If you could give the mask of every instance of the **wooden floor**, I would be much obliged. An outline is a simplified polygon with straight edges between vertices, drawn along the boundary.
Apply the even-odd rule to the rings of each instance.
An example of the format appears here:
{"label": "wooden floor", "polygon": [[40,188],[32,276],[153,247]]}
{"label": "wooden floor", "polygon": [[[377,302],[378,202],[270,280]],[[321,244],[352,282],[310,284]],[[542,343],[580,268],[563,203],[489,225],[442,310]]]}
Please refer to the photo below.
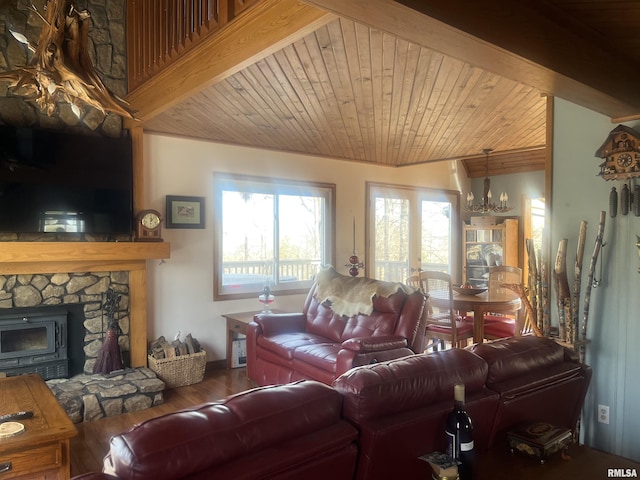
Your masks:
{"label": "wooden floor", "polygon": [[[103,462],[103,458],[108,451],[110,437],[126,430],[135,424],[144,420],[201,403],[220,399],[255,386],[246,376],[246,370],[242,368],[233,370],[217,369],[207,370],[203,382],[193,385],[164,391],[165,404],[142,411],[106,418],[95,422],[79,424],[77,437],[71,439],[71,476],[90,471],[101,471]],[[495,448],[488,454],[483,455],[479,465],[481,473],[477,476],[477,480],[529,480],[604,479],[608,478],[608,469],[617,468],[634,468],[636,475],[640,475],[640,464],[579,445],[572,445],[569,452],[572,460],[563,460],[557,455],[542,466],[533,459],[519,454],[511,455],[506,448]]]}
{"label": "wooden floor", "polygon": [[204,380],[197,384],[164,391],[164,404],[142,411],[105,418],[94,422],[77,424],[79,434],[71,440],[71,477],[90,471],[101,471],[103,463],[103,458],[109,450],[109,441],[111,436],[125,431],[132,426],[144,420],[198,404],[220,399],[255,386],[246,376],[246,369],[241,368],[232,370],[220,369],[207,370]]}

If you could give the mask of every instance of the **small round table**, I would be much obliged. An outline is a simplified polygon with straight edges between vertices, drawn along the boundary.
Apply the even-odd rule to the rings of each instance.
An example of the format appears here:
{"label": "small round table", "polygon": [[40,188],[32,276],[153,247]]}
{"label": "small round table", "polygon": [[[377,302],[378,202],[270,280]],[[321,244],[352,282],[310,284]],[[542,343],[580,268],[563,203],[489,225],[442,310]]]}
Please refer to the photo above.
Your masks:
{"label": "small round table", "polygon": [[518,315],[518,312],[521,308],[521,300],[514,291],[486,291],[477,295],[467,295],[456,293],[453,294],[453,300],[454,308],[459,311],[474,311],[474,342],[479,343],[483,342],[484,336],[484,317],[485,313],[490,312],[512,314]]}

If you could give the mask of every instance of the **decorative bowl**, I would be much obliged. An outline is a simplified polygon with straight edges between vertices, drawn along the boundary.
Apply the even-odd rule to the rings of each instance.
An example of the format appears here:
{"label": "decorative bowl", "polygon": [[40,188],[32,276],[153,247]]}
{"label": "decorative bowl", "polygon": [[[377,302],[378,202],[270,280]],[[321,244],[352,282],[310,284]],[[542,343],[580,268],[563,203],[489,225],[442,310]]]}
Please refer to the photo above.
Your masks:
{"label": "decorative bowl", "polygon": [[452,286],[452,288],[455,292],[460,294],[463,295],[477,295],[486,291],[487,291],[487,288],[473,287],[469,288],[468,286],[467,288],[460,286]]}

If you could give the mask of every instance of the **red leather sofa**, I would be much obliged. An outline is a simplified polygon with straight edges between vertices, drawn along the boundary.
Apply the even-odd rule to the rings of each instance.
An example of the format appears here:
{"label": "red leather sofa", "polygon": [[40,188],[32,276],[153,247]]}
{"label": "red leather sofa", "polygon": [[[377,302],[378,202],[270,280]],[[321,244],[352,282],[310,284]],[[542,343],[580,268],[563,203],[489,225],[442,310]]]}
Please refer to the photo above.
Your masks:
{"label": "red leather sofa", "polygon": [[374,296],[372,303],[373,311],[369,314],[341,315],[315,297],[319,285],[315,283],[307,296],[302,312],[290,314],[258,314],[247,328],[247,375],[259,385],[288,383],[300,379],[316,380],[329,385],[339,376],[353,367],[402,357],[423,351],[426,320],[426,298],[420,291],[409,293],[401,289],[387,297],[379,295]]}
{"label": "red leather sofa", "polygon": [[531,421],[544,421],[575,430],[591,377],[591,368],[579,363],[574,355],[551,339],[531,336],[524,336],[475,345],[465,350],[455,349],[414,356],[356,368],[338,378],[333,386],[344,398],[343,416],[359,429],[359,457],[355,478],[371,480],[394,478],[429,478],[429,467],[418,458],[421,454],[445,450],[445,420],[453,405],[453,387],[455,383],[464,383],[466,388],[466,407],[474,423],[474,439],[476,450],[481,452],[493,445],[499,445],[505,432],[518,424]]}
{"label": "red leather sofa", "polygon": [[335,380],[334,387],[344,398],[343,414],[345,418],[355,425],[359,432],[358,442],[360,450],[356,479],[430,478],[429,466],[418,456],[435,451],[445,451],[445,420],[453,405],[454,384],[460,382],[465,384],[467,409],[474,423],[474,441],[479,448],[486,448],[499,402],[499,395],[487,389],[485,385],[488,369],[486,363],[482,359],[470,352],[458,349],[423,354],[353,369]]}
{"label": "red leather sofa", "polygon": [[500,407],[494,420],[490,440],[491,444],[505,439],[507,430],[519,423],[542,421],[572,429],[576,427],[592,374],[591,368],[579,362],[578,355],[573,351],[563,347],[551,339],[529,336],[521,336],[504,340],[472,345],[468,349],[483,359],[488,365],[487,388],[500,395]]}
{"label": "red leather sofa", "polygon": [[462,381],[466,387],[466,407],[474,423],[474,442],[479,453],[494,445],[500,446],[506,430],[525,421],[545,421],[575,429],[591,377],[591,368],[579,363],[573,354],[550,339],[528,336],[477,345],[465,350],[455,349],[411,356],[354,368],[339,377],[331,387],[318,382],[305,380],[281,386],[259,387],[221,401],[149,420],[112,439],[110,453],[105,460],[105,473],[90,473],[76,478],[99,480],[118,478],[163,480],[194,479],[338,479],[385,480],[392,478],[431,478],[428,465],[417,458],[422,454],[445,449],[444,427],[446,416],[453,407],[453,385]]}
{"label": "red leather sofa", "polygon": [[111,480],[115,478],[149,480],[203,480],[216,479],[227,480],[268,479],[352,480],[354,473],[357,453],[355,428],[341,417],[342,398],[333,388],[318,382],[305,381],[281,386],[261,387],[243,392],[221,401],[204,404],[194,408],[154,418],[137,425],[127,432],[112,437],[109,453],[105,459],[103,473],[88,473],[74,478],[88,480]]}

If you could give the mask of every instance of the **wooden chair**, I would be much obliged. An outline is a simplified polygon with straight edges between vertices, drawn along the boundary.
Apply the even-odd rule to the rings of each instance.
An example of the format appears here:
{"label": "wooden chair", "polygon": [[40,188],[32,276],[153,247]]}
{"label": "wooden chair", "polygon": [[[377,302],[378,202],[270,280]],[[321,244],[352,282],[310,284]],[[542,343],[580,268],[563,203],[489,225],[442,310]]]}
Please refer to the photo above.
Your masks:
{"label": "wooden chair", "polygon": [[406,282],[406,285],[410,286],[419,290],[423,292],[424,293],[426,293],[422,278],[421,278],[420,274],[414,274],[407,278]]}
{"label": "wooden chair", "polygon": [[[515,317],[510,315],[491,313],[484,314],[484,338],[489,340],[517,336],[522,335],[524,328],[524,324],[528,316],[524,313],[524,305]],[[514,291],[510,289],[502,286],[505,284],[518,285],[522,285],[522,271],[520,268],[511,266],[497,266],[491,268],[489,272],[489,291],[502,293]]]}
{"label": "wooden chair", "polygon": [[460,348],[466,345],[469,339],[473,337],[473,325],[463,321],[454,309],[451,276],[446,273],[435,271],[422,271],[419,275],[423,290],[429,297],[429,305],[426,330],[427,343],[425,350],[432,348],[437,351],[439,345],[444,350],[445,342],[449,342],[453,348]]}

